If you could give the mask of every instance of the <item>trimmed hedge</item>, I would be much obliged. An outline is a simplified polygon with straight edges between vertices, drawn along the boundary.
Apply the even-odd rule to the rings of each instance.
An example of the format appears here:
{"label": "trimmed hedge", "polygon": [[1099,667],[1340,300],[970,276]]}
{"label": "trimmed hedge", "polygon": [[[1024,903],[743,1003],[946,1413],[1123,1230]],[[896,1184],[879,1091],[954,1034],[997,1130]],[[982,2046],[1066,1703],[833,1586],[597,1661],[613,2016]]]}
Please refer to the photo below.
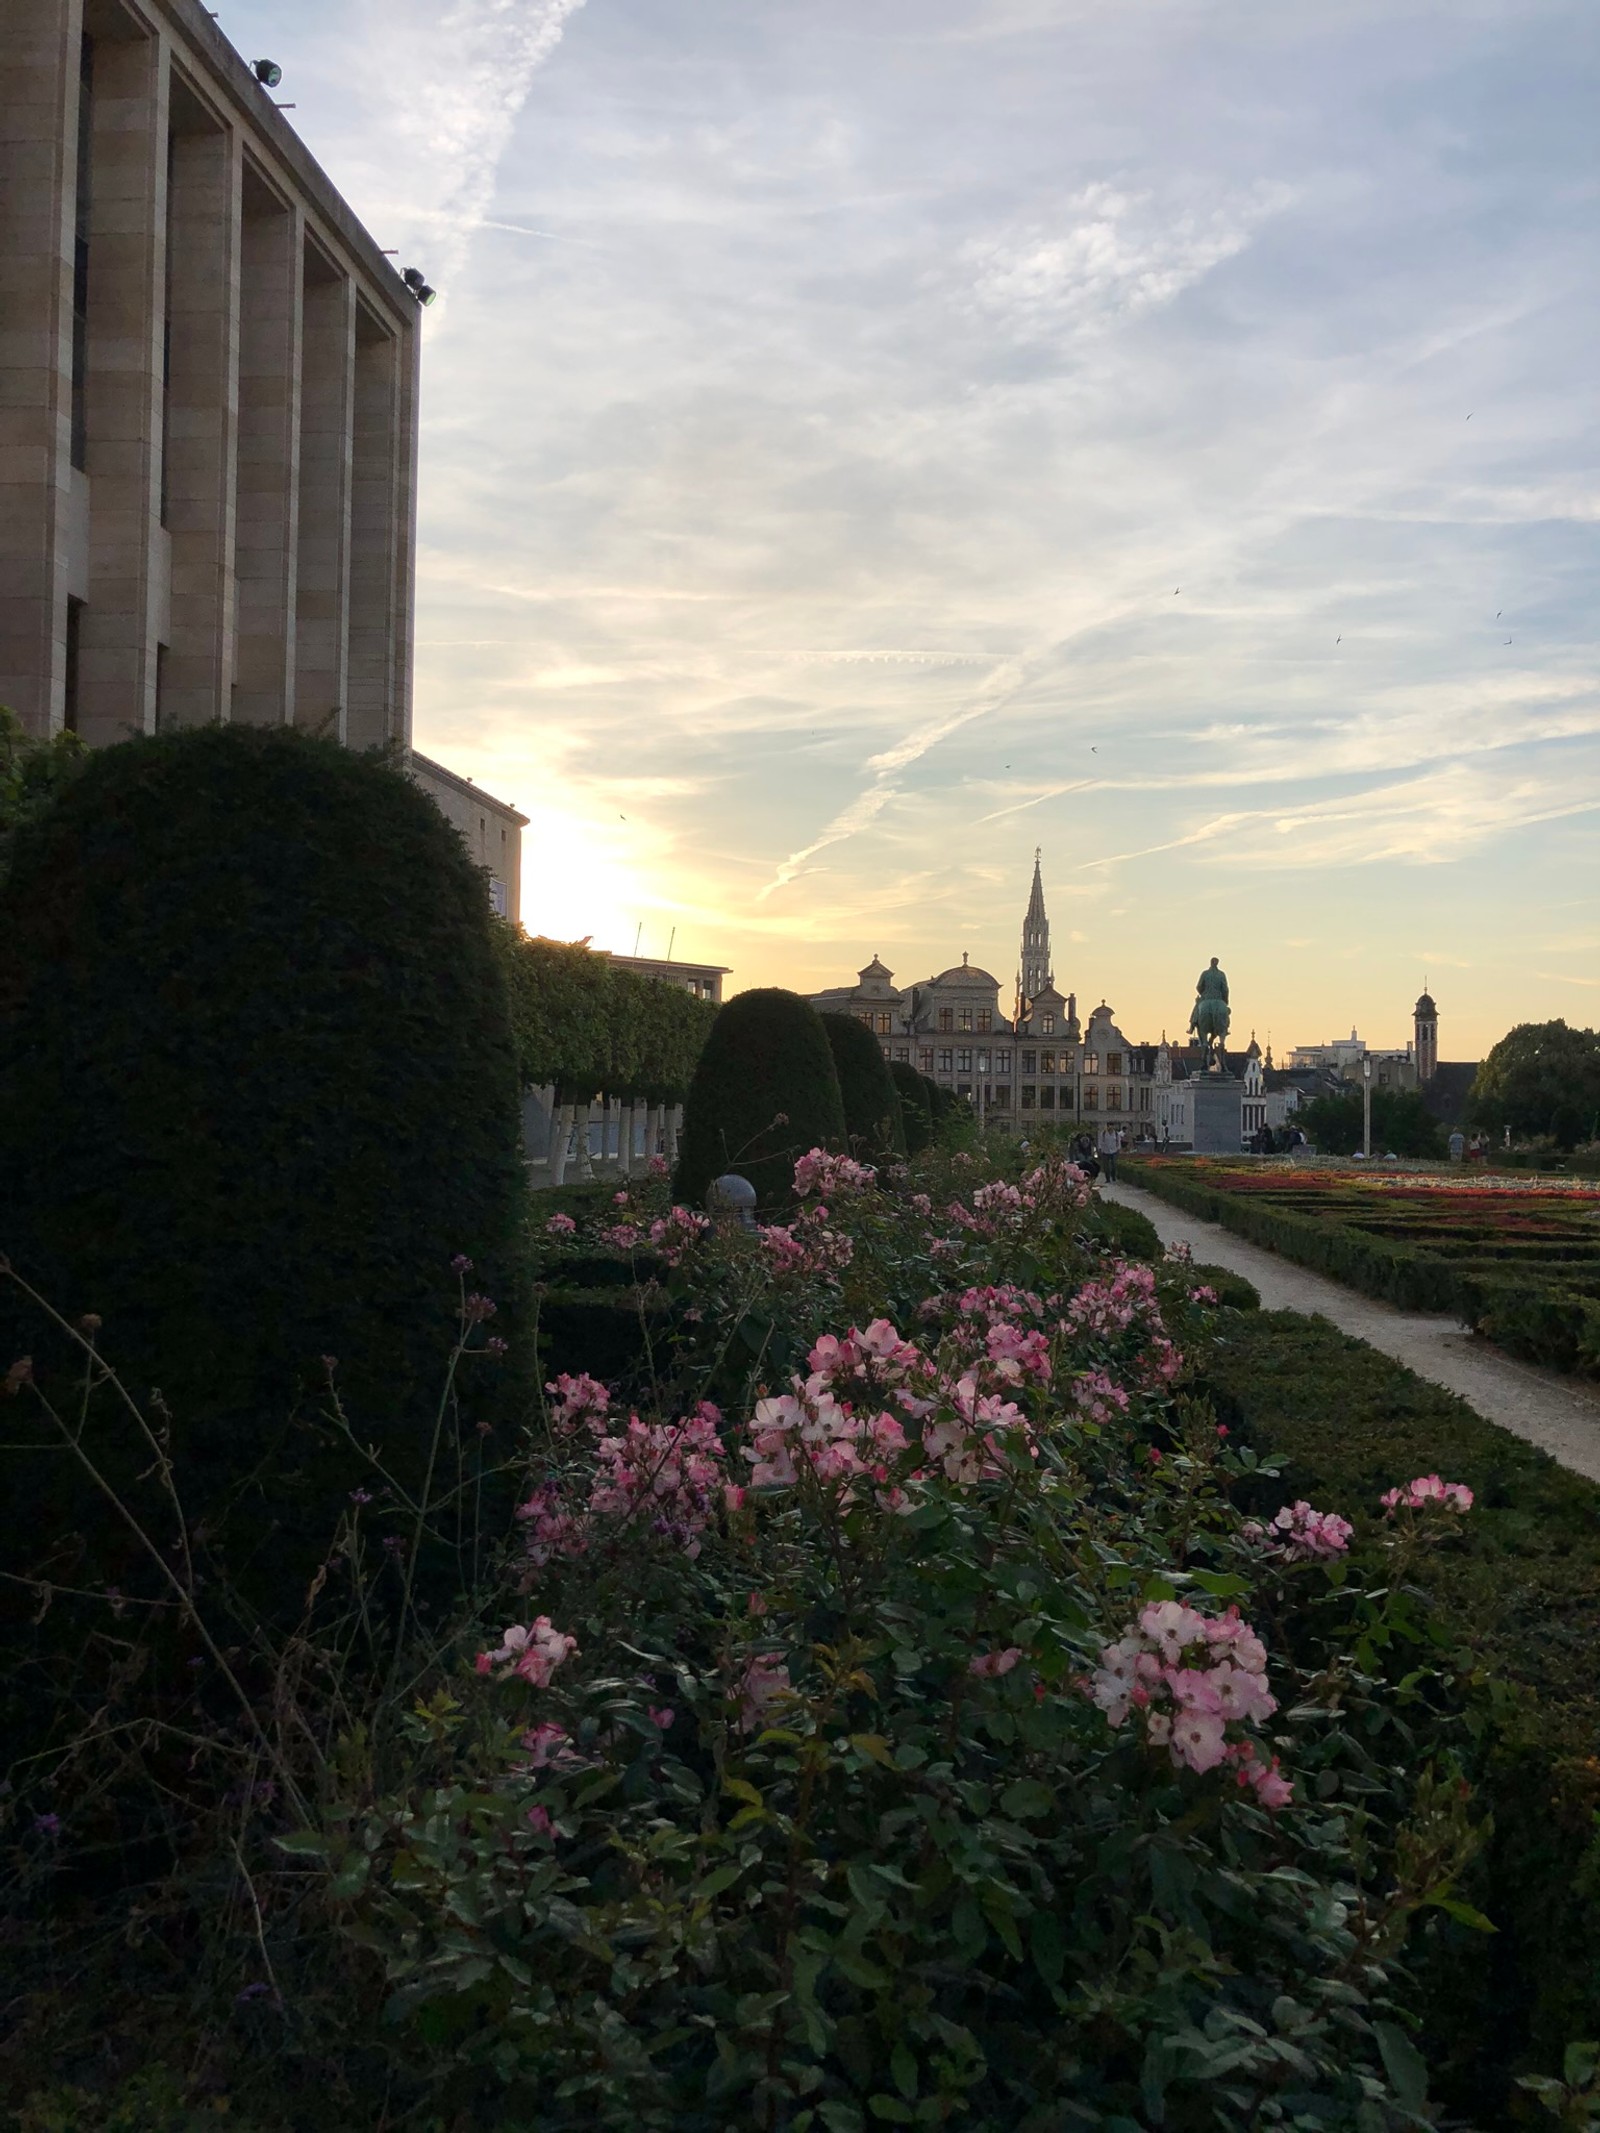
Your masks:
{"label": "trimmed hedge", "polygon": [[1473,1487],[1477,1500],[1456,1542],[1423,1558],[1412,1573],[1452,1645],[1464,1646],[1481,1672],[1493,1715],[1476,1750],[1480,1805],[1494,1814],[1493,1839],[1463,1894],[1495,1923],[1495,1935],[1461,1935],[1435,1970],[1424,1972],[1431,2003],[1422,2048],[1431,2068],[1445,2068],[1450,2101],[1475,2125],[1521,2122],[1509,2099],[1513,2073],[1558,2065],[1567,2042],[1600,2034],[1600,1703],[1594,1659],[1600,1644],[1600,1489],[1325,1320],[1292,1313],[1251,1313],[1230,1321],[1214,1343],[1202,1386],[1238,1440],[1285,1462],[1282,1485],[1260,1484],[1261,1511],[1301,1496],[1371,1528],[1383,1489],[1433,1471]]}
{"label": "trimmed hedge", "polygon": [[[514,1051],[484,881],[434,804],[397,769],[292,731],[216,725],[97,752],[42,816],[21,830],[0,908],[0,1250],[64,1315],[99,1314],[101,1347],[137,1398],[160,1386],[190,1510],[258,1605],[298,1604],[351,1481],[371,1479],[367,1461],[309,1425],[331,1355],[353,1426],[408,1488],[421,1483],[457,1315],[453,1254],[469,1253],[516,1357],[522,1189]],[[24,1574],[51,1558],[63,1583],[146,1589],[151,1570],[65,1455],[7,1449],[3,1568]],[[7,1285],[0,1285],[0,1358],[31,1349],[42,1388],[69,1397],[78,1358]],[[152,1495],[148,1453],[105,1395],[93,1407],[89,1439],[113,1482]],[[14,1444],[42,1441],[30,1401],[0,1402],[0,1427]]]}
{"label": "trimmed hedge", "polygon": [[707,1188],[716,1177],[732,1170],[750,1180],[762,1209],[782,1208],[793,1199],[793,1165],[813,1146],[842,1150],[845,1144],[845,1115],[831,1047],[819,1016],[801,996],[779,988],[759,988],[736,996],[719,1010],[696,1067],[687,1098],[674,1190],[677,1201],[695,1208],[703,1206]]}
{"label": "trimmed hedge", "polygon": [[899,1094],[907,1155],[916,1155],[930,1145],[933,1137],[933,1120],[926,1079],[907,1063],[897,1061],[890,1064],[889,1071]]}
{"label": "trimmed hedge", "polygon": [[586,1102],[598,1095],[642,1098],[654,1104],[682,1101],[718,1009],[666,982],[618,967],[610,958],[581,946],[528,937],[504,921],[496,921],[496,940],[505,972],[515,1034],[518,1068],[523,1087],[557,1086],[558,1100]]}
{"label": "trimmed hedge", "polygon": [[1188,1278],[1193,1287],[1208,1286],[1214,1291],[1219,1307],[1245,1311],[1258,1311],[1261,1305],[1260,1295],[1253,1283],[1233,1270],[1205,1262],[1192,1262],[1187,1270]]}
{"label": "trimmed hedge", "polygon": [[1590,1293],[1584,1255],[1575,1250],[1570,1271],[1564,1258],[1542,1257],[1543,1279],[1489,1258],[1468,1266],[1427,1246],[1340,1221],[1334,1207],[1325,1215],[1303,1213],[1253,1193],[1233,1193],[1206,1181],[1202,1170],[1124,1160],[1127,1181],[1292,1261],[1403,1309],[1453,1314],[1521,1358],[1564,1371],[1600,1375],[1600,1297]]}
{"label": "trimmed hedge", "polygon": [[878,1163],[907,1155],[907,1138],[898,1088],[878,1042],[864,1025],[848,1014],[824,1012],[819,1015],[834,1059],[851,1153],[863,1161]]}

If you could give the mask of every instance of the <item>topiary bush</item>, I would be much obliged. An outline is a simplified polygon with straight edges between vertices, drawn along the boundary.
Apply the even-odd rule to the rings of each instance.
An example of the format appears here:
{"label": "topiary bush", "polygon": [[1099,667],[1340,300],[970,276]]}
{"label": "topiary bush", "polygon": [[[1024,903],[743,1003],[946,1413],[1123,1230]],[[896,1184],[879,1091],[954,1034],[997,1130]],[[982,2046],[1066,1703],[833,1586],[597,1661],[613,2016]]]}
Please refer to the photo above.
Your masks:
{"label": "topiary bush", "polygon": [[906,1156],[907,1140],[898,1089],[878,1042],[864,1025],[848,1014],[824,1012],[820,1015],[838,1076],[850,1151],[858,1159],[875,1163]]}
{"label": "topiary bush", "polygon": [[933,1132],[932,1109],[928,1094],[930,1083],[907,1062],[894,1062],[888,1067],[900,1099],[907,1155],[915,1155],[930,1145]]}
{"label": "topiary bush", "polygon": [[[21,828],[0,907],[0,1253],[62,1313],[99,1315],[98,1342],[138,1401],[159,1386],[188,1514],[254,1605],[297,1604],[352,1480],[371,1479],[370,1463],[311,1417],[326,1401],[328,1356],[355,1432],[405,1489],[421,1484],[461,1297],[451,1255],[477,1262],[465,1285],[495,1298],[514,1364],[521,1179],[514,1049],[484,883],[456,834],[398,767],[291,731],[216,726],[116,746],[95,755],[42,816]],[[13,1448],[49,1440],[29,1401],[0,1402],[9,1502],[0,1566],[18,1575],[50,1566],[63,1585],[136,1588],[151,1570],[69,1456]],[[82,1357],[0,1282],[0,1368],[31,1351],[40,1390],[67,1398]],[[150,1453],[111,1398],[95,1402],[92,1453],[118,1487],[145,1486]]]}
{"label": "topiary bush", "polygon": [[713,1178],[732,1170],[749,1179],[763,1208],[779,1208],[792,1198],[794,1162],[814,1145],[840,1150],[845,1146],[845,1115],[832,1050],[819,1015],[797,994],[778,988],[760,988],[739,995],[722,1006],[701,1053],[687,1097],[674,1190],[677,1200],[698,1209]]}

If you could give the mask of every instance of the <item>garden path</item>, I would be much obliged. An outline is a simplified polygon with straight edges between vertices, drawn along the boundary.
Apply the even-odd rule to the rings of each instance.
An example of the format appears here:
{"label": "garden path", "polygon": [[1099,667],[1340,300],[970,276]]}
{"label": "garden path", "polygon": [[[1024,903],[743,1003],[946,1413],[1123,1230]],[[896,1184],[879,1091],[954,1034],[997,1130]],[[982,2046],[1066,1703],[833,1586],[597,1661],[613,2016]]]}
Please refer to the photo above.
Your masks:
{"label": "garden path", "polygon": [[1578,1380],[1512,1358],[1446,1316],[1405,1312],[1302,1268],[1211,1223],[1181,1212],[1143,1189],[1101,1182],[1097,1189],[1110,1200],[1137,1210],[1151,1221],[1164,1245],[1187,1243],[1196,1259],[1237,1272],[1259,1289],[1263,1308],[1322,1315],[1344,1332],[1370,1344],[1424,1378],[1464,1398],[1480,1415],[1544,1450],[1568,1470],[1600,1483],[1600,1393]]}

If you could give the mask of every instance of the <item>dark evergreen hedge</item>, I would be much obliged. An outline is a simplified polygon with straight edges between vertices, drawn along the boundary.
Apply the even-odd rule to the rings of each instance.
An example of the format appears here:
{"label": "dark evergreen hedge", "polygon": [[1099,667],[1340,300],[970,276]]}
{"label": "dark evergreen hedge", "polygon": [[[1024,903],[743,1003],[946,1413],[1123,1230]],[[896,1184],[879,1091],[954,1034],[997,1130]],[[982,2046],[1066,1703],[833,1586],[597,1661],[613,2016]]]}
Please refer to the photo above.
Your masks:
{"label": "dark evergreen hedge", "polygon": [[902,1157],[907,1153],[907,1138],[898,1088],[876,1038],[863,1024],[848,1014],[825,1012],[820,1016],[834,1058],[851,1152],[857,1159],[876,1164]]}
{"label": "dark evergreen hedge", "polygon": [[[189,1510],[263,1605],[299,1593],[351,1485],[371,1478],[365,1464],[304,1419],[330,1354],[356,1431],[411,1488],[421,1480],[456,1316],[455,1253],[478,1262],[468,1285],[494,1297],[515,1359],[521,1174],[512,1032],[483,880],[433,803],[395,767],[289,731],[213,726],[98,752],[43,816],[20,831],[0,909],[0,1250],[65,1315],[99,1314],[101,1348],[140,1399],[158,1385],[173,1416],[171,1452]],[[50,1558],[67,1584],[143,1586],[149,1574],[66,1455],[9,1452],[0,1566],[17,1573]],[[69,1395],[70,1353],[0,1284],[0,1368],[30,1350],[48,1391]],[[151,1461],[107,1395],[90,1426],[96,1456],[130,1489]],[[48,1438],[26,1398],[0,1402],[0,1438],[36,1444]]]}
{"label": "dark evergreen hedge", "polygon": [[711,1180],[732,1170],[754,1184],[762,1209],[779,1209],[791,1201],[793,1164],[814,1145],[841,1151],[845,1144],[845,1118],[834,1058],[820,1018],[805,1000],[784,989],[762,987],[739,995],[721,1007],[699,1059],[688,1095],[674,1191],[679,1202],[700,1208]]}
{"label": "dark evergreen hedge", "polygon": [[907,1153],[915,1155],[931,1144],[933,1131],[932,1109],[928,1094],[929,1082],[906,1062],[893,1062],[889,1070],[899,1094]]}

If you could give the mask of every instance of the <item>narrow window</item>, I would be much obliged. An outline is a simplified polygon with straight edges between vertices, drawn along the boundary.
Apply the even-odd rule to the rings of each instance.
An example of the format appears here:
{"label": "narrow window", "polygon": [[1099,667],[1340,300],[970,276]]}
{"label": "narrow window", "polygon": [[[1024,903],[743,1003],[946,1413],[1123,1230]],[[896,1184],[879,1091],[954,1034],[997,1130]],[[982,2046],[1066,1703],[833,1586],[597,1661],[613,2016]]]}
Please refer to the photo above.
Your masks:
{"label": "narrow window", "polygon": [[93,120],[93,44],[86,35],[80,44],[80,94],[77,135],[71,399],[71,463],[76,470],[87,469],[87,324]]}
{"label": "narrow window", "polygon": [[79,731],[81,620],[84,603],[69,595],[67,605],[64,674],[64,723],[67,730],[74,733]]}
{"label": "narrow window", "polygon": [[942,1033],[952,1031],[954,1026],[952,1009],[946,1007],[939,1009],[939,1029]]}
{"label": "narrow window", "polygon": [[990,1032],[992,1028],[992,1011],[986,1010],[979,1010],[977,1017],[977,1028],[980,1033]]}

